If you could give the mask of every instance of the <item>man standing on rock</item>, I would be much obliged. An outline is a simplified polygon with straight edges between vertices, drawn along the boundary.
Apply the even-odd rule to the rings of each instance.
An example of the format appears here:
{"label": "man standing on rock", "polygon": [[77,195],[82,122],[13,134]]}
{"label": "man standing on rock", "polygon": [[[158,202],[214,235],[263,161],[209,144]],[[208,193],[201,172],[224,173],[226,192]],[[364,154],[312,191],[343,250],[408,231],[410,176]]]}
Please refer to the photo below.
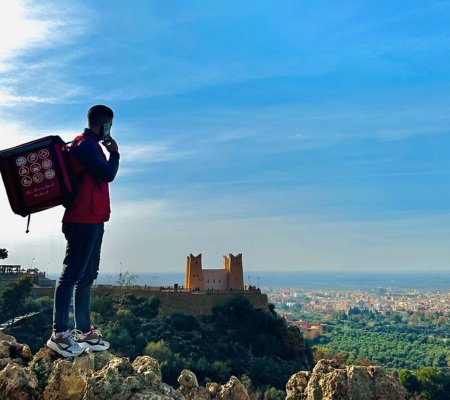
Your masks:
{"label": "man standing on rock", "polygon": [[[87,348],[97,351],[109,349],[109,343],[104,341],[99,330],[94,330],[90,320],[90,295],[91,287],[98,274],[104,225],[110,218],[110,201],[108,184],[114,180],[119,167],[119,154],[117,142],[109,136],[114,115],[111,109],[103,105],[97,105],[90,108],[87,115],[88,127],[81,135],[76,137],[70,149],[69,156],[76,183],[76,194],[66,209],[63,219],[62,230],[67,241],[66,253],[63,264],[63,269],[55,290],[53,320],[53,332],[47,343],[48,347],[65,357],[71,357],[79,355]],[[72,296],[74,305],[75,329],[69,331],[69,312]],[[99,143],[101,139],[109,154],[108,160]]]}

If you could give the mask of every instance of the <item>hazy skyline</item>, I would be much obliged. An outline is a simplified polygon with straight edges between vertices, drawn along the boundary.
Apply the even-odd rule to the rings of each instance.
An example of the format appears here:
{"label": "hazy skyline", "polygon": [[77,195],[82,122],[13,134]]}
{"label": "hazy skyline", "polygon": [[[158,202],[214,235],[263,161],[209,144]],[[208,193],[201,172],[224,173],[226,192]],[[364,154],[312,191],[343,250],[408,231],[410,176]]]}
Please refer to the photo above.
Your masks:
{"label": "hazy skyline", "polygon": [[[112,132],[121,146],[121,169],[112,187],[112,219],[107,226],[100,270],[116,272],[121,268],[133,272],[184,271],[187,254],[202,252],[205,267],[221,267],[223,254],[242,252],[245,270],[356,269],[446,269],[450,258],[450,162],[448,157],[450,116],[450,1],[349,2],[183,1],[8,1],[0,4],[0,150],[48,134],[59,134],[68,141],[84,128],[87,108],[99,102],[111,106],[116,114]],[[2,183],[0,190],[0,246],[10,251],[9,263],[37,266],[55,272],[61,269],[65,243],[61,230],[62,207],[31,216],[31,233],[25,234],[26,220],[12,214]]]}

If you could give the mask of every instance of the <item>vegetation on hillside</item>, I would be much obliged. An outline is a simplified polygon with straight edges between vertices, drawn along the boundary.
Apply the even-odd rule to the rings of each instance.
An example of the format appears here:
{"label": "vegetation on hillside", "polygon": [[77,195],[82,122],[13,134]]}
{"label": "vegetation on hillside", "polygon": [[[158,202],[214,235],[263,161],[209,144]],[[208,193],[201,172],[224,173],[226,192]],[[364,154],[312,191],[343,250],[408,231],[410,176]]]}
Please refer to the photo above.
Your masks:
{"label": "vegetation on hillside", "polygon": [[389,371],[402,369],[402,368],[415,370],[425,367],[445,367],[450,366],[450,326],[449,315],[428,312],[422,313],[404,312],[406,313],[388,312],[384,314],[378,314],[365,310],[353,309],[347,314],[341,312],[334,314],[333,319],[328,322],[329,332],[318,340],[317,349],[334,354],[341,353],[352,363],[359,359],[368,359],[374,363],[382,366]]}
{"label": "vegetation on hillside", "polygon": [[450,391],[450,373],[448,369],[442,369],[435,367],[426,367],[416,371],[401,370],[399,374],[399,381],[411,394],[420,394],[420,399],[427,400],[448,400]]}
{"label": "vegetation on hillside", "polygon": [[13,324],[15,318],[27,313],[33,311],[33,304],[27,300],[32,286],[31,280],[24,278],[11,283],[4,288],[0,293],[0,322],[11,320]]}
{"label": "vegetation on hillside", "polygon": [[[176,379],[183,368],[194,370],[202,384],[211,381],[225,382],[233,374],[239,377],[255,399],[276,400],[285,398],[283,390],[290,375],[300,370],[311,369],[313,362],[310,348],[296,328],[289,328],[273,309],[269,312],[254,309],[245,298],[237,296],[228,303],[214,309],[211,315],[199,317],[177,314],[166,317],[159,315],[159,301],[155,298],[138,298],[128,293],[116,300],[106,296],[94,296],[92,300],[92,320],[96,327],[102,330],[105,338],[111,342],[112,351],[131,358],[144,354],[151,355],[160,361],[165,381],[177,387]],[[341,363],[366,365],[377,364],[398,375],[401,383],[412,393],[420,394],[423,399],[447,399],[450,391],[450,374],[448,368],[450,361],[450,316],[439,313],[396,313],[376,314],[365,310],[353,309],[347,314],[340,312],[327,317],[328,333],[314,343],[315,358],[338,358]],[[35,310],[40,314],[28,318],[8,331],[20,342],[28,343],[34,352],[44,345],[51,331],[52,309],[52,300],[48,298],[29,299],[31,283],[25,279],[9,284],[0,294],[0,323]],[[321,321],[316,314],[314,320]]]}
{"label": "vegetation on hillside", "polygon": [[323,358],[336,358],[340,363],[352,365],[379,365],[391,373],[398,374],[400,383],[405,386],[410,393],[420,394],[422,399],[439,400],[447,399],[450,392],[450,331],[450,315],[437,312],[388,312],[384,314],[353,308],[348,313],[338,312],[330,315],[306,313],[299,313],[296,317],[300,319],[314,320],[318,322],[327,323],[327,333],[314,341],[313,351],[315,360]]}
{"label": "vegetation on hillside", "polygon": [[[284,398],[284,389],[287,381],[292,374],[298,371],[311,369],[313,365],[312,353],[306,342],[297,328],[288,328],[284,320],[274,312],[273,307],[269,311],[255,310],[246,298],[237,296],[222,306],[214,308],[211,315],[197,317],[175,313],[169,316],[159,315],[159,300],[153,297],[147,298],[138,298],[131,294],[126,294],[117,299],[106,296],[94,296],[91,303],[92,321],[96,328],[101,330],[106,340],[111,341],[111,351],[132,359],[145,353],[159,360],[166,383],[178,386],[177,379],[181,370],[188,368],[195,372],[201,384],[211,381],[224,383],[233,375],[238,376],[256,399],[278,400]],[[52,300],[48,298],[30,299],[25,300],[29,294],[29,289],[21,294],[22,302],[27,305],[27,310],[39,310],[41,314],[28,318],[8,331],[21,342],[28,343],[34,352],[44,345],[51,331],[52,315]],[[4,309],[0,309],[0,316],[5,316]]]}
{"label": "vegetation on hillside", "polygon": [[166,317],[158,315],[158,302],[155,298],[143,299],[127,294],[121,304],[108,297],[95,297],[92,303],[93,319],[113,348],[124,355],[134,357],[143,353],[157,358],[161,363],[163,374],[168,383],[175,384],[180,371],[185,367],[194,371],[201,382],[213,381],[224,382],[233,374],[238,376],[247,375],[255,387],[272,386],[283,390],[290,375],[301,369],[310,369],[312,365],[312,358],[310,350],[297,329],[289,329],[282,318],[275,313],[254,309],[246,298],[237,296],[233,298],[225,305],[214,308],[211,315],[196,317],[176,313]]}

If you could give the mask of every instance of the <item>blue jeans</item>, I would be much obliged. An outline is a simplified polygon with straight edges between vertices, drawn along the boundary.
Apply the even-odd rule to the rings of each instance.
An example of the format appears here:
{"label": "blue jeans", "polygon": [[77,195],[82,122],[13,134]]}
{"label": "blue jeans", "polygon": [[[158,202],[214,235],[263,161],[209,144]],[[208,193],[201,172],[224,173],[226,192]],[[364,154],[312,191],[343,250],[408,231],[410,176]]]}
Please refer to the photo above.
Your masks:
{"label": "blue jeans", "polygon": [[83,332],[89,331],[91,325],[90,320],[90,292],[93,281],[97,278],[100,260],[100,254],[102,241],[104,230],[104,224],[89,224],[63,223],[62,230],[67,241],[66,254],[64,259],[62,272],[55,289],[53,319],[53,327],[54,331],[59,332],[66,331],[69,327],[69,315],[71,300],[74,296],[74,305],[75,327]]}

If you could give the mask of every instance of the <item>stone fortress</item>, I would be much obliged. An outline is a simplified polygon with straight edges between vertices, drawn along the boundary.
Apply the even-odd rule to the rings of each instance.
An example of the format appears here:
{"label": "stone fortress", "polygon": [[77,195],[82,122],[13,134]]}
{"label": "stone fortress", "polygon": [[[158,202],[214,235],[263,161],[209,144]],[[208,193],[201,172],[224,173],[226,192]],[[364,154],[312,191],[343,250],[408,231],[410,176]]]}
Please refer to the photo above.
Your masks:
{"label": "stone fortress", "polygon": [[244,284],[242,258],[242,253],[235,256],[232,253],[227,256],[223,256],[223,269],[203,269],[202,264],[202,254],[195,256],[191,254],[187,257],[187,262],[185,282],[185,288],[190,290],[201,291],[231,291],[236,290],[240,291],[244,290]]}
{"label": "stone fortress", "polygon": [[[185,287],[176,283],[172,286],[162,286],[132,285],[128,286],[108,285],[93,285],[92,290],[93,294],[104,295],[114,297],[122,297],[126,292],[139,297],[149,297],[154,296],[160,300],[160,312],[164,315],[169,315],[173,313],[182,313],[192,315],[203,315],[211,313],[214,307],[226,303],[234,296],[243,296],[257,309],[268,310],[268,299],[266,294],[261,293],[260,289],[254,286],[244,285],[242,254],[223,256],[223,269],[202,269],[202,254],[195,256],[191,254],[187,258]],[[32,296],[54,296],[55,281],[47,278],[44,273],[36,269],[25,271],[19,266],[5,266],[0,271],[0,287],[26,276],[32,278],[33,285]]]}

